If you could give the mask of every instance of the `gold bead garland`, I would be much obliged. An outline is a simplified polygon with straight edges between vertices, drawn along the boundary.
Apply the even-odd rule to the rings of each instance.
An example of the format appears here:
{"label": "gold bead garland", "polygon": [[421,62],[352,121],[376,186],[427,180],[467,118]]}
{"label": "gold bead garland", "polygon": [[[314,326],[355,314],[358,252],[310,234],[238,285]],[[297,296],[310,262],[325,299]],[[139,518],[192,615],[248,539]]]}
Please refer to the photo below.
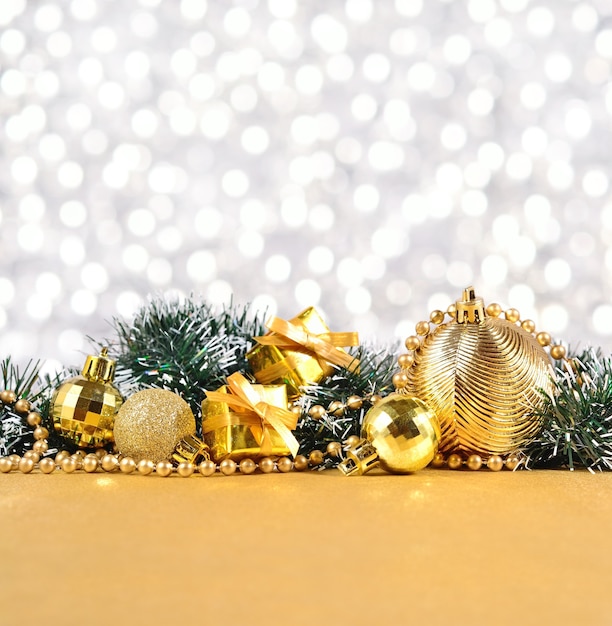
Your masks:
{"label": "gold bead garland", "polygon": [[352,395],[344,402],[337,400],[332,401],[327,408],[319,404],[312,405],[308,411],[308,415],[314,420],[321,420],[331,416],[342,416],[347,408],[353,410],[357,410],[361,408],[364,402],[369,402],[372,406],[383,399],[381,395],[372,393],[364,396]]}
{"label": "gold bead garland", "polygon": [[8,457],[0,457],[0,472],[7,473],[18,470],[24,473],[31,473],[37,466],[41,473],[50,474],[59,469],[68,474],[78,471],[93,473],[101,470],[108,473],[117,472],[124,474],[137,473],[144,476],[155,473],[160,476],[167,477],[174,473],[185,478],[189,477],[198,472],[203,476],[208,477],[218,473],[228,476],[237,473],[249,475],[258,471],[264,474],[277,473],[287,473],[291,471],[302,471],[322,464],[326,455],[336,456],[341,447],[339,442],[330,442],[325,453],[319,450],[312,451],[309,456],[299,455],[293,460],[288,457],[281,457],[277,459],[266,457],[257,462],[248,458],[242,460],[238,463],[230,459],[226,459],[217,464],[210,460],[204,461],[197,466],[188,462],[182,462],[175,466],[170,461],[165,460],[155,463],[151,460],[143,459],[137,462],[133,458],[108,453],[101,449],[93,453],[86,454],[80,450],[71,455],[68,451],[62,450],[53,458],[49,457],[38,459],[26,453],[22,458],[15,454]]}
{"label": "gold bead garland", "polygon": [[[26,451],[22,457],[16,454],[13,454],[6,457],[0,457],[0,472],[7,473],[13,470],[18,470],[24,473],[28,473],[32,471],[43,455],[47,452],[49,447],[47,441],[49,434],[48,430],[42,426],[42,416],[37,412],[32,410],[32,405],[27,399],[18,399],[16,393],[12,390],[4,390],[0,392],[0,402],[4,406],[8,406],[12,408],[14,412],[25,418],[28,425],[34,428],[33,435],[35,441],[31,450]],[[43,469],[49,464],[43,463]]]}
{"label": "gold bead garland", "polygon": [[477,454],[472,454],[465,458],[461,455],[457,453],[453,453],[446,457],[441,453],[437,453],[430,465],[435,468],[447,468],[453,470],[467,469],[473,471],[484,469],[496,472],[505,469],[513,471],[521,466],[521,457],[517,454],[509,454],[505,458],[500,455],[490,455],[486,460]]}

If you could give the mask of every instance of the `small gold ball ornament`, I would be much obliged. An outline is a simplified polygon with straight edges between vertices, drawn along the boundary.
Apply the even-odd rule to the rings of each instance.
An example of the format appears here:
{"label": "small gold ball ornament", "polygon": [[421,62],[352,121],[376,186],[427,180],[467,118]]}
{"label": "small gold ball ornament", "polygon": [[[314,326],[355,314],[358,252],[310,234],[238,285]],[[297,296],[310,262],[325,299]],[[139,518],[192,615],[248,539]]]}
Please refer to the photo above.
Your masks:
{"label": "small gold ball ornament", "polygon": [[133,459],[137,463],[144,459],[149,459],[156,463],[169,459],[178,443],[184,438],[194,433],[196,428],[195,419],[190,407],[179,395],[167,390],[152,388],[137,392],[129,397],[119,410],[115,419],[114,434],[116,446],[120,453]]}
{"label": "small gold ball ornament", "polygon": [[[536,435],[540,427],[539,419],[533,416],[533,409],[543,402],[540,390],[552,392],[550,360],[542,347],[552,343],[549,333],[532,334],[524,328],[533,329],[531,324],[520,324],[518,311],[509,308],[503,317],[499,305],[485,306],[483,300],[475,295],[473,287],[464,290],[462,299],[448,309],[453,319],[446,323],[440,323],[414,351],[414,362],[405,372],[409,381],[399,392],[420,397],[439,417],[441,428],[440,452],[480,456],[483,464],[489,457],[507,454],[518,449]],[[499,463],[495,458],[487,467],[496,471]],[[477,465],[475,457],[470,464]]]}
{"label": "small gold ball ornament", "polygon": [[377,465],[386,471],[394,473],[412,473],[424,468],[435,459],[440,439],[440,427],[436,415],[420,399],[398,394],[391,394],[377,403],[364,417],[361,434],[362,438],[355,446],[347,451],[347,459],[338,466],[344,474],[348,475],[365,473]]}
{"label": "small gold ball ornament", "polygon": [[107,349],[103,348],[99,356],[88,355],[81,375],[66,380],[56,389],[51,400],[49,411],[53,421],[55,431],[61,436],[82,448],[101,448],[113,441],[113,427],[115,416],[123,401],[121,394],[112,384],[115,368],[115,361],[108,358]]}

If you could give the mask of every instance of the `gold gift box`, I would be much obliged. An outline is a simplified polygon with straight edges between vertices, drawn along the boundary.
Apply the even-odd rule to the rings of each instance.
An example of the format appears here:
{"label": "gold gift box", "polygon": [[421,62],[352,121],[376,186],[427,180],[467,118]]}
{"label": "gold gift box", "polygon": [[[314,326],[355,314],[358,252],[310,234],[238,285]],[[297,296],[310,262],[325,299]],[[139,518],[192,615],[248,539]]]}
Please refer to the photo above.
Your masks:
{"label": "gold gift box", "polygon": [[[202,429],[204,441],[210,447],[210,455],[215,462],[219,462],[227,458],[237,461],[247,458],[256,459],[270,456],[274,457],[287,456],[292,454],[281,436],[272,426],[263,424],[252,412],[231,408],[227,403],[205,399],[202,403]],[[254,384],[250,387],[257,393],[262,402],[287,410],[288,405],[286,385],[264,385]],[[228,386],[224,384],[217,392],[230,395],[230,391]],[[227,424],[219,428],[211,428],[211,424],[220,420]]]}
{"label": "gold gift box", "polygon": [[[286,384],[289,398],[294,398],[300,394],[300,386],[316,383],[333,373],[334,367],[320,359],[310,350],[306,347],[293,349],[281,348],[271,345],[257,345],[245,355],[256,379],[263,384]],[[301,327],[312,335],[318,335],[330,332],[322,317],[314,307],[309,307],[298,315],[290,320],[291,323]],[[268,372],[273,372],[272,376],[268,376]]]}

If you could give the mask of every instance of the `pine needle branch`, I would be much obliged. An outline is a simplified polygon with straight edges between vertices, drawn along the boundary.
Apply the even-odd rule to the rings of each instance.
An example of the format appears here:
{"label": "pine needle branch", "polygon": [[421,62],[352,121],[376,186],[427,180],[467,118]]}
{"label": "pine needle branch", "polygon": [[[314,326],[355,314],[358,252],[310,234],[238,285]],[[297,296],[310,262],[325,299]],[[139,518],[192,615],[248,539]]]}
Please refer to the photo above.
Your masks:
{"label": "pine needle branch", "polygon": [[589,349],[570,360],[571,365],[557,364],[553,395],[544,393],[543,407],[534,413],[542,420],[542,431],[523,451],[526,468],[586,468],[590,471],[612,471],[612,356],[604,357],[600,350]]}
{"label": "pine needle branch", "polygon": [[[335,441],[343,441],[351,435],[359,435],[364,415],[372,405],[366,398],[376,395],[384,396],[393,391],[392,376],[396,368],[396,346],[384,346],[361,345],[349,352],[360,360],[360,368],[353,372],[338,368],[334,374],[318,384],[302,387],[303,394],[298,402],[302,409],[302,417],[295,432],[296,437],[300,443],[300,454],[308,455],[313,450],[325,451],[328,443]],[[347,407],[339,414],[328,413],[323,419],[315,420],[308,414],[311,406],[320,405],[327,409],[335,400],[345,405],[350,396],[358,396],[366,399],[359,409],[351,409]],[[324,468],[336,466],[339,459],[326,457]]]}
{"label": "pine needle branch", "polygon": [[159,298],[153,299],[138,311],[133,321],[113,319],[118,341],[109,343],[117,359],[116,383],[125,395],[142,388],[153,387],[168,389],[181,395],[190,405],[199,422],[205,390],[215,389],[224,384],[227,376],[234,372],[247,370],[246,353],[254,344],[253,336],[264,334],[263,313],[254,313],[247,307],[241,307],[231,303],[219,312],[209,305],[191,297],[182,302],[172,301]]}

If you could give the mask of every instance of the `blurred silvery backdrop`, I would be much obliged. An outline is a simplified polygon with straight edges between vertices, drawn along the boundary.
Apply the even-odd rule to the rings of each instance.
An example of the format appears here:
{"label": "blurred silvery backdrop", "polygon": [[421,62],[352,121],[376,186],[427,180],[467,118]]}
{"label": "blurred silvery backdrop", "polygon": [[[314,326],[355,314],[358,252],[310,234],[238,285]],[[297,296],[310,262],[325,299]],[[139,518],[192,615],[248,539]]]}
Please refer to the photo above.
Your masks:
{"label": "blurred silvery backdrop", "polygon": [[308,0],[13,0],[0,2],[0,354],[24,363],[30,356],[78,366],[91,347],[86,337],[106,338],[113,316],[129,317],[152,293],[199,294],[212,303],[249,302],[288,318],[312,303],[322,310],[332,330],[358,330],[363,339],[385,342],[405,337],[433,308],[445,308],[471,283],[485,300],[512,307],[570,345],[597,344],[609,350],[612,330],[610,165],[612,154],[612,4],[607,0]]}

